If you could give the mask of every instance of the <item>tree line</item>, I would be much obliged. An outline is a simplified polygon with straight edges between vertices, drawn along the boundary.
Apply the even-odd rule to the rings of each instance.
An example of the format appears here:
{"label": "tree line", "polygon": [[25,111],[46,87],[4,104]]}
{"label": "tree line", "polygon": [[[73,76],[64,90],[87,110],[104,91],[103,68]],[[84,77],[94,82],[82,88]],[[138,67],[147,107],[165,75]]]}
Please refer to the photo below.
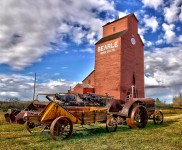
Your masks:
{"label": "tree line", "polygon": [[176,106],[182,106],[182,93],[178,93],[180,94],[178,96],[174,96],[173,99],[173,105]]}
{"label": "tree line", "polygon": [[[172,105],[178,107],[182,107],[182,93],[179,93],[179,95],[173,97],[172,102],[171,106]],[[156,102],[155,100],[156,105],[167,105],[166,102],[167,101],[163,101],[158,98],[156,98]]]}

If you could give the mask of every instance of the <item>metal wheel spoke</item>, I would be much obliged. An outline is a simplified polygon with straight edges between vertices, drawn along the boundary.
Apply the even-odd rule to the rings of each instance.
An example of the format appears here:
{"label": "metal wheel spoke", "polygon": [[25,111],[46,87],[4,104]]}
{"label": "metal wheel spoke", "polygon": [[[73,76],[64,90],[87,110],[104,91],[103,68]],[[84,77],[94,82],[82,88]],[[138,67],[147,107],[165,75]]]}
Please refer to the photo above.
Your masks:
{"label": "metal wheel spoke", "polygon": [[[63,117],[59,117],[54,120],[51,125],[50,129],[51,133],[50,131],[51,137],[55,140],[60,138],[63,139],[67,139],[71,137],[73,130],[73,125],[70,119],[66,117],[62,116]],[[55,134],[54,130],[55,131],[56,129],[58,134]],[[57,125],[57,129],[56,127]]]}

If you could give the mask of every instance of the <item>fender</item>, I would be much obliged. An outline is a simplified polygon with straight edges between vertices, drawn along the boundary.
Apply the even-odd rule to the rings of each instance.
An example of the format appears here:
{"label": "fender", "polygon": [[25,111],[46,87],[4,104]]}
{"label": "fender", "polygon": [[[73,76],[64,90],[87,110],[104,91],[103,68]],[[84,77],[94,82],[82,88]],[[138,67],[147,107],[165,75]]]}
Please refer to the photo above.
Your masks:
{"label": "fender", "polygon": [[112,101],[108,102],[106,106],[108,113],[111,112],[120,112],[122,110],[123,106],[125,103],[125,101],[119,100],[117,100],[113,99]]}
{"label": "fender", "polygon": [[138,99],[131,99],[131,100],[126,102],[121,111],[121,116],[128,117],[133,104],[136,104],[134,103],[139,104],[145,106],[145,103],[142,101]]}

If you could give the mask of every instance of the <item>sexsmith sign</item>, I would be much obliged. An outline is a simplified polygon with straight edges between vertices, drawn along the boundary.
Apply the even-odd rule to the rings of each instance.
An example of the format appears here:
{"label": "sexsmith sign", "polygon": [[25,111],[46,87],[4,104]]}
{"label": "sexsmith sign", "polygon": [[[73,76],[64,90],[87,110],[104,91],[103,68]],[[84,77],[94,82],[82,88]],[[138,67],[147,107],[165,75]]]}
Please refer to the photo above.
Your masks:
{"label": "sexsmith sign", "polygon": [[118,41],[113,41],[113,42],[103,45],[102,45],[97,48],[97,52],[101,54],[106,54],[112,52],[114,52],[118,46]]}

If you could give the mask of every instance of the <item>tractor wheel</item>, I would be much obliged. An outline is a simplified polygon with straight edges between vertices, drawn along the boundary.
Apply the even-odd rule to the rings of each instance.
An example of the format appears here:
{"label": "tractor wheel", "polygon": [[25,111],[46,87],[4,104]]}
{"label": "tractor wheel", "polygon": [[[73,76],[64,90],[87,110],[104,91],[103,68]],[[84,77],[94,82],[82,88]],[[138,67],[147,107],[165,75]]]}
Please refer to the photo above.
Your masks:
{"label": "tractor wheel", "polygon": [[134,107],[131,112],[129,118],[126,119],[127,123],[127,125],[131,128],[144,128],[147,124],[148,119],[148,115],[147,111],[145,107],[140,105],[138,105]]}
{"label": "tractor wheel", "polygon": [[153,121],[155,125],[158,125],[163,123],[163,118],[164,120],[163,115],[164,114],[160,111],[155,111],[153,117]]}
{"label": "tractor wheel", "polygon": [[110,117],[108,120],[107,118],[106,127],[107,132],[115,132],[117,129],[117,121],[114,117]]}
{"label": "tractor wheel", "polygon": [[55,140],[64,139],[68,139],[72,136],[73,130],[73,125],[71,121],[68,117],[61,116],[61,117],[56,118],[52,123],[50,127],[50,133],[51,137]]}

